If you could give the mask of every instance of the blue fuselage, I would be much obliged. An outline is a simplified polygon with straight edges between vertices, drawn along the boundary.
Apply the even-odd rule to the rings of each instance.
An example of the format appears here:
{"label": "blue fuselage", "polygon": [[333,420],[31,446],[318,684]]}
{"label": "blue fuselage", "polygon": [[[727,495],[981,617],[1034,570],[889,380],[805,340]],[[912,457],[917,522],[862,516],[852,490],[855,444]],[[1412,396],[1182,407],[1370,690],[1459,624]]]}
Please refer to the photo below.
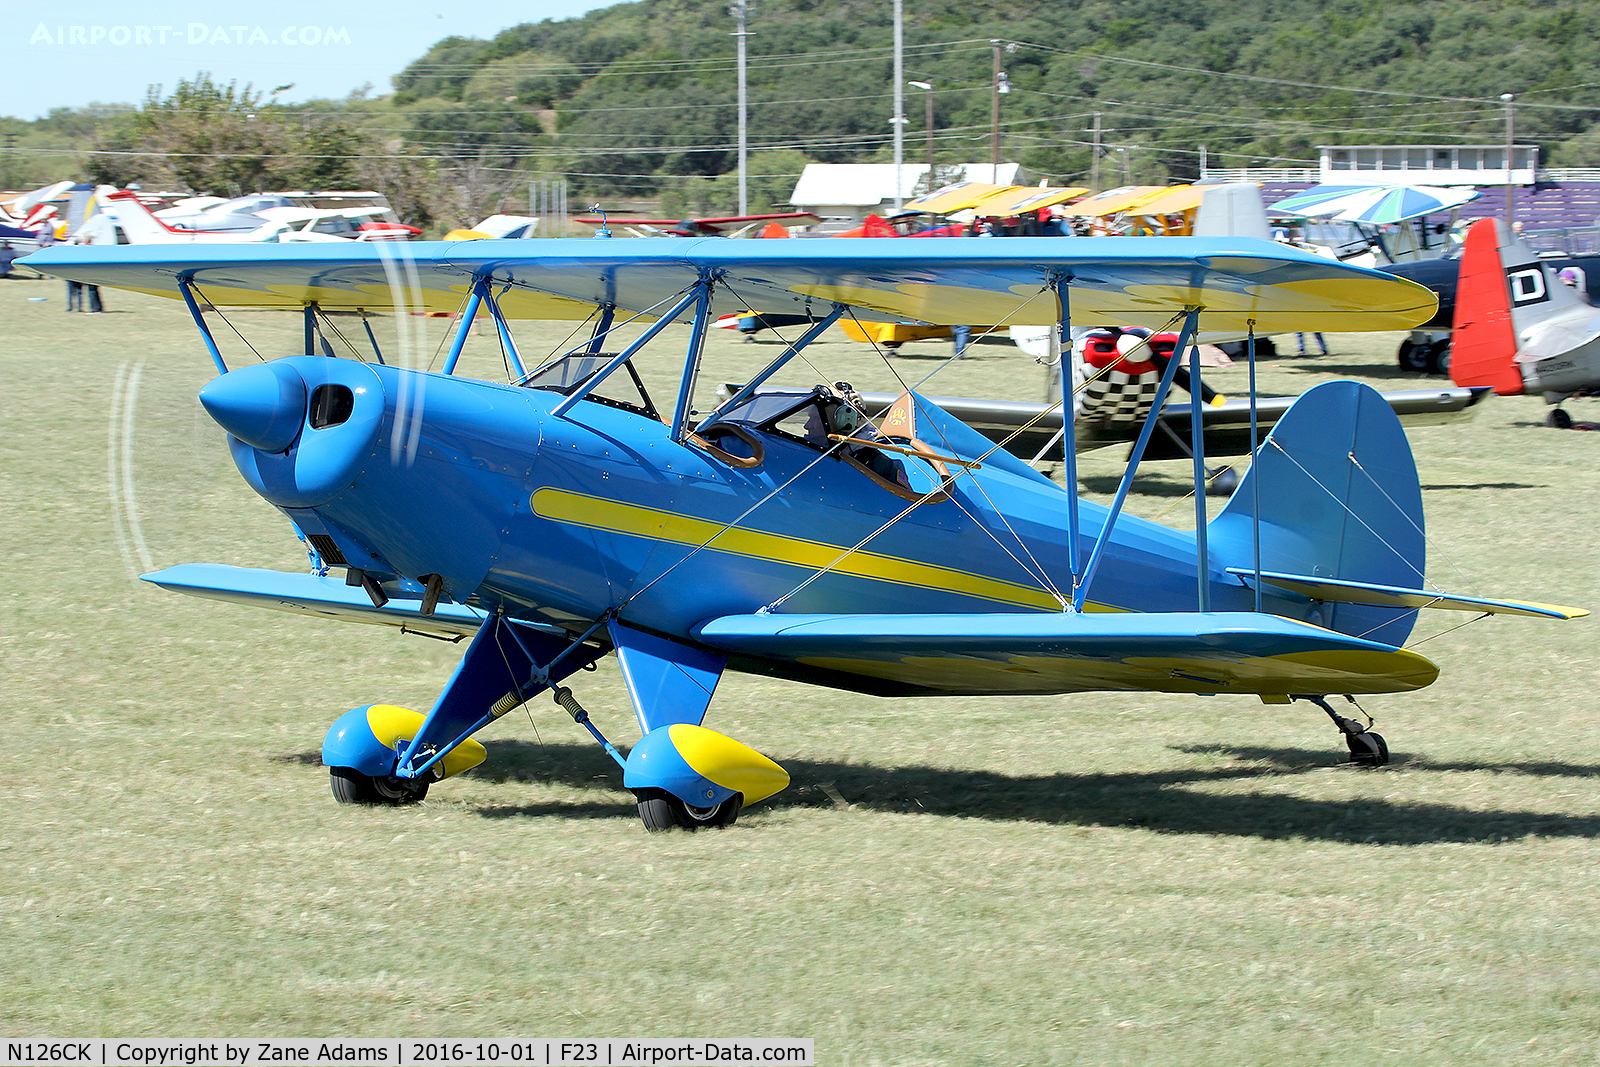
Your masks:
{"label": "blue fuselage", "polygon": [[[746,425],[764,453],[758,466],[732,464],[692,441],[675,441],[662,420],[590,399],[557,416],[558,392],[316,357],[297,357],[233,372],[206,389],[250,371],[243,394],[261,393],[264,366],[302,379],[310,408],[293,443],[271,453],[232,437],[233,456],[247,479],[306,532],[329,538],[348,565],[413,579],[438,574],[450,598],[579,631],[613,608],[633,626],[681,638],[706,619],[753,613],[782,600],[779,610],[796,613],[945,613],[1059,611],[1072,592],[1067,543],[1068,499],[1063,490],[1001,452],[948,485],[948,498],[914,505],[909,501],[939,485],[939,475],[921,459],[896,454],[903,493],[793,434]],[[1124,515],[1088,596],[1092,610],[1192,611],[1197,602],[1195,536]],[[955,421],[922,431],[934,453],[977,460],[989,444]],[[1213,610],[1250,610],[1255,596],[1212,550],[1211,593]],[[1085,558],[1106,517],[1106,509],[1084,501],[1078,510]],[[1268,611],[1305,619],[1310,606],[1269,597]],[[323,402],[340,388],[350,390],[349,413]],[[261,403],[290,406],[297,401],[278,397]]]}

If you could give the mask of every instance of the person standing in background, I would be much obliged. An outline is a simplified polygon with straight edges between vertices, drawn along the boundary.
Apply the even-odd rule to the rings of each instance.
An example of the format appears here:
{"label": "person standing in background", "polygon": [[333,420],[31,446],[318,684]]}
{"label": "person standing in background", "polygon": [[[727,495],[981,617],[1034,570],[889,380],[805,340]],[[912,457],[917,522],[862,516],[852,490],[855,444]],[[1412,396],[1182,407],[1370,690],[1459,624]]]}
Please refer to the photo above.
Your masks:
{"label": "person standing in background", "polygon": [[[1311,336],[1320,350],[1320,355],[1329,355],[1329,350],[1321,333],[1312,333]],[[1298,354],[1303,356],[1307,354],[1305,340],[1305,334],[1297,332],[1296,337],[1298,349]]]}
{"label": "person standing in background", "polygon": [[[86,292],[88,299],[88,312],[92,314],[104,313],[99,286],[67,281],[67,311],[84,311],[84,297]],[[87,245],[94,244],[92,235],[86,233],[73,238],[72,243]]]}

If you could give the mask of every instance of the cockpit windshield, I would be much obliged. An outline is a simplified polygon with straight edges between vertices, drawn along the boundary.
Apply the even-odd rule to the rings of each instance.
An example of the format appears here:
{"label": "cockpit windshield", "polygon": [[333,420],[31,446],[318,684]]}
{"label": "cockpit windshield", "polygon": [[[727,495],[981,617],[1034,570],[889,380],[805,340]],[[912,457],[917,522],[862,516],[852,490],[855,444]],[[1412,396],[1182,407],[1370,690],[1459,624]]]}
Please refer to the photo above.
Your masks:
{"label": "cockpit windshield", "polygon": [[[572,353],[554,360],[530,374],[522,383],[525,387],[551,390],[567,395],[575,391],[602,369],[616,354]],[[656,419],[660,417],[631,359],[586,395],[585,399],[632,411]]]}
{"label": "cockpit windshield", "polygon": [[806,391],[780,390],[758,392],[717,417],[714,421],[744,423],[757,429],[781,434],[824,450],[832,446],[834,437],[852,437],[862,433],[875,438],[876,432],[859,407],[859,399],[846,383],[838,383],[834,389],[822,384]]}
{"label": "cockpit windshield", "polygon": [[816,395],[813,390],[775,390],[755,393],[732,408],[716,416],[716,421],[740,422],[759,427],[813,401]]}

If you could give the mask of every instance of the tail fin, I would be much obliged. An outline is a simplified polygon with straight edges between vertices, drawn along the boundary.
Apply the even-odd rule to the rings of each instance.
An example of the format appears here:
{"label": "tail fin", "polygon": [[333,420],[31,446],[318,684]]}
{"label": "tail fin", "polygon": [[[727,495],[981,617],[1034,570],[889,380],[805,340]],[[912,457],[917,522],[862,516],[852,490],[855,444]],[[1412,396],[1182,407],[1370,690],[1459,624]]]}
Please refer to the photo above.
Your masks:
{"label": "tail fin", "polygon": [[105,198],[104,208],[112,215],[132,243],[172,242],[175,236],[187,236],[186,232],[177,230],[156,217],[132,192],[123,191],[113,193]]}
{"label": "tail fin", "polygon": [[[1340,381],[1318,385],[1301,396],[1278,421],[1223,511],[1207,527],[1213,557],[1225,567],[1254,570],[1253,506],[1260,500],[1260,570],[1406,588],[1423,585],[1426,549],[1419,478],[1409,445],[1397,416],[1380,394],[1360,382]],[[1415,612],[1368,604],[1323,604],[1320,624],[1340,632],[1401,645],[1415,622]]]}
{"label": "tail fin", "polygon": [[1261,186],[1253,182],[1240,182],[1204,187],[1203,199],[1197,209],[1193,227],[1193,236],[1239,236],[1270,239],[1271,233],[1261,193]]}
{"label": "tail fin", "polygon": [[1459,269],[1451,345],[1450,376],[1458,386],[1491,386],[1500,395],[1517,395],[1523,392],[1523,377],[1514,359],[1517,352],[1516,325],[1512,319],[1513,283],[1526,300],[1549,294],[1544,270],[1530,250],[1526,252],[1527,265],[1508,272],[1502,257],[1503,250],[1512,252],[1518,262],[1525,262],[1520,252],[1527,251],[1504,224],[1495,219],[1481,219],[1469,226]]}

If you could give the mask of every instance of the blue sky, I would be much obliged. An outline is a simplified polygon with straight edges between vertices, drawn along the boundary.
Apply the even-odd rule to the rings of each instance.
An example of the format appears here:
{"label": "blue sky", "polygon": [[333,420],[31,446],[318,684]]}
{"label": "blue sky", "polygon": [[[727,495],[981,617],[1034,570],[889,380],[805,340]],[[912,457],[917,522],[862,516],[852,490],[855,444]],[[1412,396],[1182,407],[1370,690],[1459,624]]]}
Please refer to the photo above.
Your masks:
{"label": "blue sky", "polygon": [[0,66],[0,114],[33,120],[54,108],[100,102],[141,102],[149,84],[171,85],[204,69],[223,82],[234,80],[267,90],[292,82],[295,88],[279,97],[285,101],[344,95],[370,81],[376,94],[390,91],[389,78],[442,37],[453,35],[486,37],[519,22],[574,17],[613,0],[535,0],[518,4],[463,3],[458,0],[393,0],[380,4],[333,0],[298,2],[220,0],[143,4],[106,0],[47,3],[0,0],[0,10],[12,44]]}

